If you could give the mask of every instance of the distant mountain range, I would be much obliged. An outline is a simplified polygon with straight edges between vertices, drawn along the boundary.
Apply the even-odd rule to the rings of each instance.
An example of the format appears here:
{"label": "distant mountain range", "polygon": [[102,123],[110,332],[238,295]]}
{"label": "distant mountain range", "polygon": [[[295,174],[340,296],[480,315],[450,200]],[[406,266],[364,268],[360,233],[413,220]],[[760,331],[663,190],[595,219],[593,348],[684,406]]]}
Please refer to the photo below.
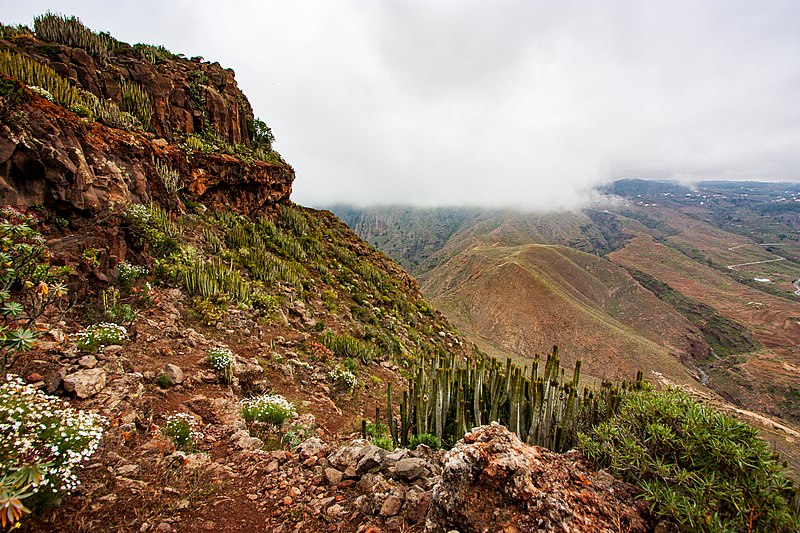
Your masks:
{"label": "distant mountain range", "polygon": [[468,208],[423,209],[406,206],[371,207],[333,206],[329,208],[361,236],[399,262],[420,280],[424,292],[468,337],[491,354],[530,357],[558,342],[565,362],[583,358],[587,371],[596,378],[628,376],[638,368],[673,382],[697,379],[738,405],[800,422],[800,300],[792,283],[800,278],[800,184],[745,182],[702,182],[690,187],[679,183],[633,179],[617,181],[601,189],[609,198],[608,203],[579,211],[541,214],[507,210]]}

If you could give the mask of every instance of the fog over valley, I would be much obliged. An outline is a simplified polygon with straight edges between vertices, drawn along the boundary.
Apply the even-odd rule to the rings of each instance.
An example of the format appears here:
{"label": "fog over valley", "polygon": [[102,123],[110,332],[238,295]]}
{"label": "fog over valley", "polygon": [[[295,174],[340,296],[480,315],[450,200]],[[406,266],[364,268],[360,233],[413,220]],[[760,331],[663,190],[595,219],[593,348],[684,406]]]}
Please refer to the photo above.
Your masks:
{"label": "fog over valley", "polygon": [[342,2],[207,2],[139,2],[124,11],[95,1],[14,2],[2,1],[6,23],[29,23],[35,14],[53,9],[80,16],[90,27],[109,31],[122,40],[163,43],[168,49],[199,55],[232,68],[255,110],[275,131],[276,147],[297,170],[293,200],[304,205],[406,203],[422,206],[471,205],[558,209],[586,205],[593,186],[623,177],[800,181],[800,30],[800,4],[794,1],[620,2],[605,5],[576,2]]}

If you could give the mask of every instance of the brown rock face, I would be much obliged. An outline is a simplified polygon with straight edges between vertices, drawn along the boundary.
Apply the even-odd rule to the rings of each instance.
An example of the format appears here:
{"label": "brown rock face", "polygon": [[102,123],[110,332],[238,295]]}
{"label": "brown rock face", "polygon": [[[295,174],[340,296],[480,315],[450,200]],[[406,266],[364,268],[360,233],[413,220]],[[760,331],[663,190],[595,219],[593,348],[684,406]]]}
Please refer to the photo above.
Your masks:
{"label": "brown rock face", "polygon": [[446,456],[441,479],[434,487],[426,527],[429,532],[445,532],[451,530],[485,532],[523,532],[546,531],[596,532],[649,531],[644,509],[635,500],[635,488],[608,475],[591,471],[580,459],[580,454],[571,453],[569,457],[554,453],[542,448],[525,445],[502,425],[494,424],[474,429]]}
{"label": "brown rock face", "polygon": [[153,106],[153,115],[150,127],[157,136],[172,141],[178,134],[197,133],[212,130],[222,139],[231,144],[249,144],[248,122],[253,120],[253,111],[248,101],[236,84],[233,70],[222,68],[219,64],[176,57],[170,59],[162,58],[155,64],[136,55],[132,47],[123,43],[107,57],[101,59],[90,55],[82,49],[54,43],[47,43],[31,37],[24,39],[0,40],[0,47],[17,51],[49,66],[60,75],[102,99],[109,99],[120,105],[122,101],[121,80],[133,82],[141,87],[149,96]]}
{"label": "brown rock face", "polygon": [[142,203],[154,200],[167,207],[177,207],[177,196],[168,194],[164,183],[156,170],[154,160],[158,160],[180,174],[184,188],[181,192],[186,199],[200,202],[208,206],[246,213],[258,212],[289,200],[294,173],[289,165],[275,165],[260,161],[245,162],[230,156],[198,152],[186,153],[176,147],[153,141],[147,135],[106,127],[79,117],[21,88],[23,95],[13,103],[0,102],[4,108],[0,121],[0,203],[30,206],[35,204],[47,206],[61,212],[74,211],[86,213],[106,209],[111,202]]}

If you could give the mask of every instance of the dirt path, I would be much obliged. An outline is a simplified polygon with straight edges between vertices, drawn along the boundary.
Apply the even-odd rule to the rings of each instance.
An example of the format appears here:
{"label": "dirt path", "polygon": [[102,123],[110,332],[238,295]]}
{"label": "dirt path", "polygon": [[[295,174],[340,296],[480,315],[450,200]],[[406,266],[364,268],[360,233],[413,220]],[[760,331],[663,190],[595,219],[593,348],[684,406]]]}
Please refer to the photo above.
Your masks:
{"label": "dirt path", "polygon": [[[738,267],[760,264],[782,261],[786,260],[786,258],[781,256],[776,256],[776,259],[764,260],[760,261],[748,262],[739,264],[727,265],[727,268],[733,270]],[[746,244],[738,245],[728,248],[728,251],[734,251],[740,248],[750,246],[760,246],[764,247],[771,246],[782,246],[785,244],[777,243],[755,243],[751,244]],[[800,287],[798,290],[800,291]]]}
{"label": "dirt path", "polygon": [[766,260],[736,264],[732,265],[728,265],[727,268],[733,270],[738,267],[775,262],[786,260],[784,257],[778,257],[780,258],[770,260]]}

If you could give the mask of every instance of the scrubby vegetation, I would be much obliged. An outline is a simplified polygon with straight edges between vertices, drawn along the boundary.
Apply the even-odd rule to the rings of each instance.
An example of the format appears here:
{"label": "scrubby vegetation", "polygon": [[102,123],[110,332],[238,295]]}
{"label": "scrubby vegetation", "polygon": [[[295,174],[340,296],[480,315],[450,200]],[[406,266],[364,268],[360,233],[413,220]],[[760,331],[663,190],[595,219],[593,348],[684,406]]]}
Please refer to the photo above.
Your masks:
{"label": "scrubby vegetation", "polygon": [[0,306],[0,375],[4,375],[20,355],[33,347],[37,336],[35,324],[46,310],[59,304],[68,291],[62,280],[67,270],[50,266],[49,254],[43,238],[36,228],[38,219],[9,206],[4,206],[0,211]]}
{"label": "scrubby vegetation", "polygon": [[[326,227],[316,215],[293,206],[284,206],[277,217],[260,217],[254,220],[238,215],[222,212],[197,213],[178,220],[171,219],[157,206],[131,205],[125,215],[132,240],[156,257],[155,275],[165,283],[176,283],[196,298],[194,307],[206,323],[215,323],[222,319],[228,306],[237,305],[258,309],[265,315],[273,316],[280,304],[287,305],[287,299],[313,300],[321,296],[324,306],[336,309],[344,305],[352,314],[352,321],[346,331],[326,330],[321,322],[319,341],[338,357],[356,359],[366,363],[387,354],[400,364],[409,365],[411,352],[433,353],[433,345],[446,343],[439,333],[443,330],[430,325],[422,327],[421,322],[435,323],[435,314],[423,300],[410,300],[405,289],[366,260],[344,247],[336,227]],[[184,227],[193,226],[198,239],[189,244]],[[342,375],[342,379],[350,383],[349,376]]]}
{"label": "scrubby vegetation", "polygon": [[208,359],[210,366],[221,373],[225,382],[231,382],[233,375],[233,371],[235,363],[235,357],[233,353],[229,348],[221,347],[213,347],[208,354]]}
{"label": "scrubby vegetation", "polygon": [[[789,482],[753,429],[703,408],[675,390],[657,394],[638,375],[634,382],[582,387],[579,362],[569,378],[560,367],[557,349],[523,367],[469,351],[453,328],[421,296],[415,283],[386,258],[357,240],[335,217],[293,205],[260,204],[254,217],[207,208],[188,182],[194,152],[218,155],[207,159],[287,165],[273,149],[275,138],[267,123],[253,116],[244,98],[235,105],[249,120],[246,137],[233,145],[209,124],[209,106],[219,70],[196,57],[180,77],[199,125],[190,133],[163,136],[180,144],[179,150],[154,141],[141,162],[152,204],[103,203],[76,216],[63,207],[39,206],[60,249],[59,268],[53,268],[36,219],[10,207],[0,211],[0,371],[16,366],[32,386],[13,376],[0,387],[0,525],[5,528],[77,487],[77,468],[98,449],[105,421],[45,395],[43,389],[70,391],[84,407],[109,413],[113,430],[89,475],[101,492],[109,479],[115,492],[83,494],[80,527],[158,530],[195,526],[177,523],[182,510],[206,512],[202,519],[231,516],[231,503],[245,494],[252,507],[299,523],[315,502],[322,520],[347,517],[345,486],[315,486],[306,493],[291,485],[295,472],[316,469],[307,479],[319,483],[324,443],[311,441],[302,464],[287,450],[331,429],[337,438],[354,431],[366,408],[352,400],[364,397],[378,408],[373,424],[362,420],[363,436],[382,449],[452,446],[472,427],[499,420],[526,442],[563,451],[580,444],[591,460],[640,485],[654,515],[690,530],[790,530],[798,525]],[[156,65],[179,58],[161,46],[123,44],[109,35],[91,31],[77,19],[49,13],[36,18],[34,28],[1,26],[0,35],[23,53],[0,50],[0,71],[30,87],[0,79],[0,93],[8,103],[25,98],[51,109],[39,96],[86,118],[120,129],[156,129],[149,92],[129,79],[120,79],[119,106],[87,92],[33,58],[57,60],[68,46],[85,49],[98,67],[113,70],[118,57],[136,63],[137,57]],[[718,353],[740,349],[740,330],[692,302],[680,300],[670,288],[651,283],[664,299],[672,298],[716,336]],[[81,522],[95,511],[147,500],[172,500],[158,509],[160,522],[137,515],[128,523]],[[586,229],[593,250],[606,252],[623,245],[628,236],[619,217],[595,212],[596,229]],[[280,489],[297,489],[268,510],[264,502],[280,490],[247,484],[250,478],[270,484],[280,468]],[[21,362],[16,359],[37,344],[36,320],[45,314],[47,347]],[[442,243],[473,213],[453,216],[433,231]],[[185,479],[204,469],[214,478],[206,487],[172,498],[190,485]],[[66,293],[65,277],[80,291],[68,316],[55,311]],[[637,218],[661,238],[674,230],[649,216]],[[147,144],[152,133],[113,134]],[[97,376],[81,393],[66,385]],[[319,432],[311,414],[334,419]],[[203,527],[237,527],[208,519]],[[348,471],[324,468],[332,480]],[[283,448],[267,456],[261,449]]]}
{"label": "scrubby vegetation", "polygon": [[74,335],[76,345],[79,349],[88,353],[96,353],[101,347],[112,345],[119,345],[128,340],[128,334],[125,327],[115,323],[100,323],[91,325],[84,330]]}
{"label": "scrubby vegetation", "polygon": [[100,57],[108,56],[111,51],[118,46],[119,42],[107,33],[95,32],[88,28],[76,17],[48,12],[34,18],[34,31],[36,36],[42,40],[84,49],[92,55]]}
{"label": "scrubby vegetation", "polygon": [[0,73],[17,79],[29,86],[39,95],[72,111],[81,116],[101,122],[107,126],[125,129],[141,129],[145,123],[139,117],[149,120],[152,110],[149,106],[149,96],[136,89],[133,84],[128,85],[129,104],[136,114],[121,110],[113,101],[101,99],[85,90],[75,87],[49,67],[21,54],[7,50],[0,50]]}
{"label": "scrubby vegetation", "polygon": [[716,532],[737,531],[789,532],[798,530],[800,523],[793,502],[796,495],[777,457],[769,451],[753,427],[721,414],[711,407],[698,404],[678,388],[661,391],[646,389],[627,394],[615,418],[598,425],[580,438],[580,446],[596,465],[638,485],[655,516],[674,522],[683,530]]}
{"label": "scrubby vegetation", "polygon": [[186,451],[193,451],[196,447],[199,440],[203,438],[203,434],[197,428],[197,421],[190,415],[186,413],[175,413],[168,416],[164,425],[163,430],[164,435],[170,439],[176,448]]}
{"label": "scrubby vegetation", "polygon": [[262,395],[257,397],[244,399],[241,403],[241,410],[243,418],[247,424],[259,423],[270,424],[274,426],[279,426],[287,419],[296,415],[296,411],[294,405],[282,396],[278,395]]}

